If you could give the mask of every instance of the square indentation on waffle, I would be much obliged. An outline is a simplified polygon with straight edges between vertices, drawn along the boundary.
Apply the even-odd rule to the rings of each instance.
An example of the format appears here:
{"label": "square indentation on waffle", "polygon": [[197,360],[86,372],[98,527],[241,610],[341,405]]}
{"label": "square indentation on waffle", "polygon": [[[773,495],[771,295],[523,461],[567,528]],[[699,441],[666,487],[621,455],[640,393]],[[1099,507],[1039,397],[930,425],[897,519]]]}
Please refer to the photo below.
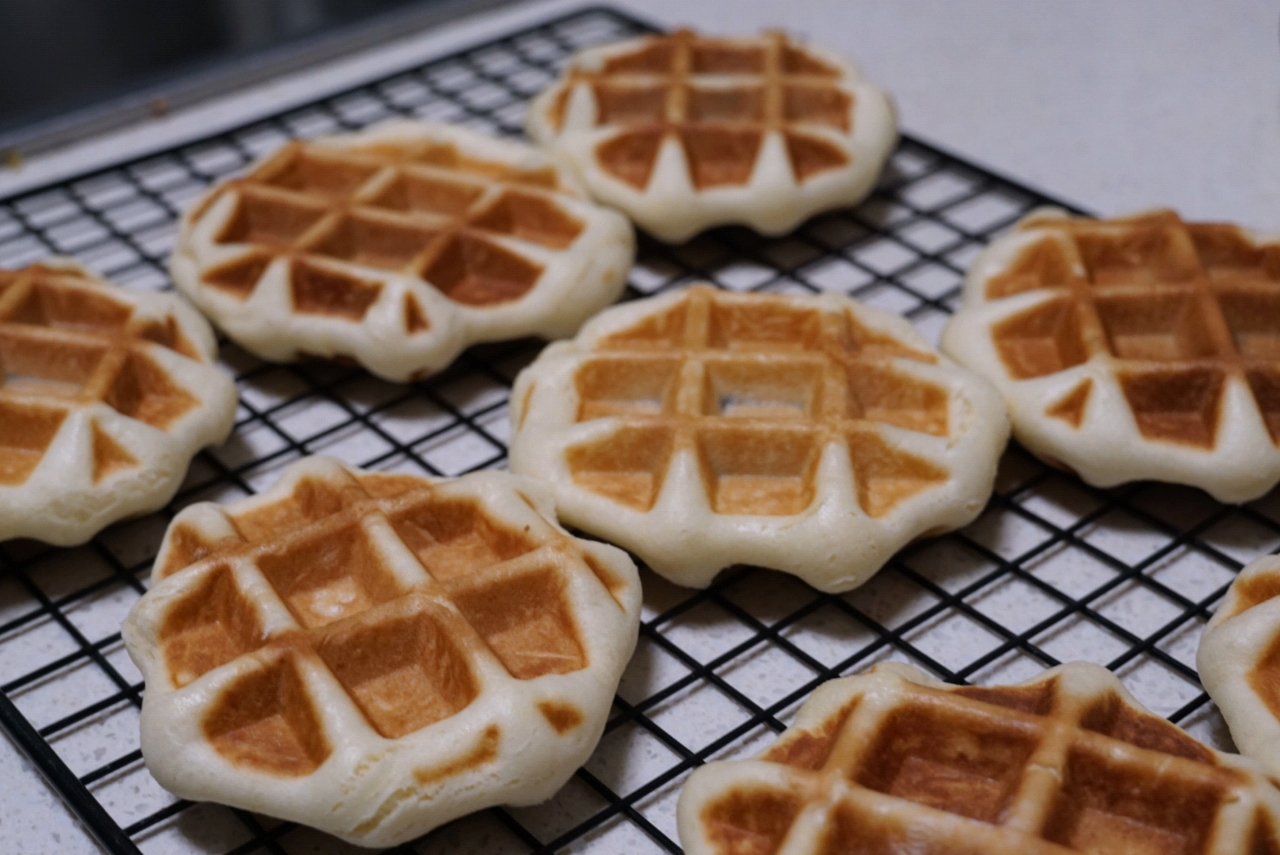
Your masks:
{"label": "square indentation on waffle", "polygon": [[22,402],[9,402],[0,397],[0,484],[8,486],[24,483],[43,457],[46,450],[56,435],[67,415],[66,409]]}
{"label": "square indentation on waffle", "polygon": [[[201,404],[197,395],[184,387],[148,350],[155,343],[188,357],[203,359],[172,317],[140,317],[124,294],[118,299],[109,293],[112,287],[78,269],[35,265],[19,271],[5,271],[0,286],[0,484],[12,486],[24,483],[39,463],[69,413],[101,402],[129,418],[163,430]],[[94,483],[114,472],[140,465],[95,419],[93,423]]]}
{"label": "square indentation on waffle", "polygon": [[[1037,289],[1051,289],[1055,295],[996,324],[993,339],[1005,368],[1014,379],[1031,379],[1061,372],[1096,357],[1110,359],[1142,435],[1201,448],[1214,448],[1220,423],[1219,400],[1228,377],[1245,379],[1275,439],[1277,409],[1271,381],[1280,360],[1280,244],[1257,244],[1236,226],[1184,223],[1170,211],[1126,219],[1101,221],[1040,218],[1021,226],[1039,233],[985,288],[991,300]],[[1082,385],[1054,414],[1078,422],[1092,387]]]}
{"label": "square indentation on waffle", "polygon": [[766,137],[778,134],[796,180],[848,165],[850,155],[814,128],[852,131],[854,97],[838,83],[844,72],[776,32],[752,39],[711,39],[684,30],[646,40],[630,52],[610,54],[599,69],[574,68],[550,115],[558,130],[575,86],[583,84],[592,92],[597,126],[609,131],[595,149],[597,162],[607,172],[643,191],[648,185],[664,139],[676,140],[681,148],[695,189],[745,185],[750,181]]}
{"label": "square indentation on waffle", "polygon": [[468,621],[513,677],[525,681],[548,674],[570,673],[586,666],[586,659],[563,592],[567,580],[551,566],[514,567],[479,578],[460,579],[448,585],[452,598]]}
{"label": "square indentation on waffle", "polygon": [[304,628],[321,627],[396,598],[404,592],[399,580],[385,566],[385,559],[371,540],[369,534],[356,520],[341,527],[321,530],[311,537],[289,544],[287,548],[265,552],[257,558],[255,563]]}
{"label": "square indentation on waffle", "polygon": [[1152,855],[1174,851],[1203,852],[1228,789],[1222,783],[1193,774],[1173,775],[1151,780],[1149,765],[1139,761],[1113,758],[1098,750],[1078,749],[1070,751],[1065,770],[1066,782],[1043,833],[1046,839],[1075,851],[1094,852],[1115,851],[1117,843],[1123,840],[1124,851]]}
{"label": "square indentation on waffle", "polygon": [[[474,307],[494,306],[520,299],[538,282],[545,265],[545,252],[568,249],[586,225],[555,201],[556,174],[548,169],[526,169],[469,158],[449,144],[430,146],[392,145],[341,146],[296,142],[223,191],[234,195],[234,208],[214,238],[217,244],[251,245],[253,250],[203,273],[202,282],[239,300],[249,300],[274,257],[292,258],[290,278],[294,311],[360,322],[381,293],[381,274],[398,273],[421,279],[455,302]],[[197,217],[222,196],[216,193],[204,203]]]}
{"label": "square indentation on waffle", "polygon": [[297,777],[313,773],[332,753],[332,746],[311,696],[300,658],[290,650],[277,652],[268,665],[253,668],[226,687],[202,721],[204,734],[217,752],[233,764],[284,777]]}
{"label": "square indentation on waffle", "polygon": [[[995,715],[967,714],[968,710],[943,710],[927,703],[895,709],[887,716],[853,776],[859,786],[990,824],[1006,812],[1040,736],[1037,729],[1019,721],[1005,722]],[[946,738],[939,738],[939,731],[946,731]]]}
{"label": "square indentation on waffle", "polygon": [[690,855],[729,855],[746,839],[760,850],[805,853],[906,851],[964,853],[1250,853],[1274,848],[1276,797],[1256,767],[1232,763],[1121,695],[1118,680],[1091,666],[1074,663],[1023,686],[984,689],[944,686],[903,665],[840,681],[840,701],[825,697],[826,720],[804,718],[759,759],[775,768],[768,773],[730,762],[710,764],[690,784],[699,833],[682,841]]}
{"label": "square indentation on waffle", "polygon": [[164,647],[166,664],[176,686],[184,686],[211,670],[259,647],[266,641],[259,616],[240,593],[229,565],[214,565],[190,594],[174,605],[159,632]]}
{"label": "square indentation on waffle", "polygon": [[331,463],[304,463],[284,494],[278,490],[226,510],[202,505],[175,521],[157,564],[157,578],[187,576],[186,593],[169,606],[157,634],[170,683],[181,688],[224,666],[236,673],[204,715],[203,729],[211,744],[229,761],[286,776],[310,775],[330,752],[317,692],[344,692],[377,733],[392,740],[457,714],[473,701],[495,667],[517,681],[578,671],[589,665],[567,588],[570,571],[596,575],[596,567],[579,560],[576,571],[565,570],[566,537],[507,525],[472,496],[441,494],[426,480],[396,475],[354,474]]}
{"label": "square indentation on waffle", "polygon": [[492,523],[475,502],[462,500],[448,501],[432,500],[403,508],[389,517],[395,532],[432,577],[442,582],[469,575],[486,567],[514,559],[537,548],[535,541],[521,533]]}
{"label": "square indentation on waffle", "polygon": [[478,695],[479,687],[462,649],[454,639],[460,632],[459,622],[427,597],[406,600],[380,622],[372,625],[355,624],[325,637],[316,650],[377,731],[386,738],[396,738],[449,717],[464,709]]}
{"label": "square indentation on waffle", "polygon": [[619,428],[604,438],[570,446],[567,462],[577,484],[640,511],[653,507],[675,452],[688,449],[697,461],[708,503],[715,513],[778,516],[801,514],[814,500],[817,468],[826,447],[834,442],[847,448],[863,512],[881,518],[908,497],[948,479],[946,471],[883,438],[880,425],[938,437],[949,436],[949,393],[941,387],[895,367],[887,356],[930,362],[932,358],[865,329],[850,314],[804,308],[771,297],[729,297],[699,285],[672,308],[603,338],[577,370],[578,422],[614,418]]}

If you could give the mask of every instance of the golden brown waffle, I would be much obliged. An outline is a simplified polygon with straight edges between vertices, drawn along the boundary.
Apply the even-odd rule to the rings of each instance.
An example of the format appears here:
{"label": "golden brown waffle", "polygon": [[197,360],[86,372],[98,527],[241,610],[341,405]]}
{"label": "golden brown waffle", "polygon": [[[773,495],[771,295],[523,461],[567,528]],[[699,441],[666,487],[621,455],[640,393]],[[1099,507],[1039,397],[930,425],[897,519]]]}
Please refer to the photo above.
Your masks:
{"label": "golden brown waffle", "polygon": [[148,684],[141,719],[143,756],[157,781],[180,796],[224,803],[305,823],[365,846],[395,845],[463,814],[496,804],[529,804],[547,799],[583,763],[599,739],[619,678],[636,642],[640,597],[636,566],[618,549],[569,537],[554,521],[553,507],[537,483],[504,473],[480,473],[453,480],[364,472],[313,456],[290,465],[278,484],[264,494],[223,507],[207,503],[188,507],[173,520],[157,557],[152,586],[127,618],[122,636]]}
{"label": "golden brown waffle", "polygon": [[1201,486],[1220,500],[1238,502],[1259,496],[1280,481],[1280,248],[1280,239],[1265,239],[1232,225],[1184,223],[1174,212],[1162,211],[1116,220],[1073,219],[1051,210],[1033,213],[987,249],[971,266],[962,306],[943,333],[943,351],[993,380],[1008,399],[1017,438],[1034,452],[1102,487],[1143,478]]}
{"label": "golden brown waffle", "polygon": [[1087,663],[1070,663],[1017,686],[986,688],[947,686],[904,664],[881,665],[867,674],[827,682],[806,701],[793,725],[757,760],[712,762],[694,772],[682,792],[678,810],[680,839],[688,855],[832,855],[840,853],[916,853],[923,855],[1068,855],[1255,855],[1280,851],[1280,794],[1252,761],[1214,751],[1140,706],[1109,671]]}
{"label": "golden brown waffle", "polygon": [[1009,429],[998,396],[988,383],[939,359],[905,320],[837,296],[738,295],[698,286],[612,308],[593,319],[574,341],[554,343],[518,376],[512,395],[511,469],[551,483],[562,519],[634,551],[656,571],[681,584],[703,587],[723,568],[739,561],[785,570],[824,590],[846,590],[862,583],[911,538],[967,524],[984,506]]}
{"label": "golden brown waffle", "polygon": [[26,536],[65,546],[82,542],[116,519],[157,509],[170,499],[184,476],[191,457],[203,446],[223,441],[232,427],[237,398],[232,380],[211,364],[216,350],[211,330],[199,315],[174,295],[131,291],[109,284],[70,260],[54,259],[16,271],[0,271],[0,540]]}
{"label": "golden brown waffle", "polygon": [[743,222],[771,235],[789,231],[805,218],[821,210],[852,204],[868,193],[897,138],[893,109],[884,93],[863,82],[855,66],[830,52],[798,44],[777,31],[750,38],[709,38],[684,29],[668,35],[649,36],[586,50],[574,56],[561,79],[532,103],[527,123],[530,136],[567,156],[594,196],[627,212],[641,226],[663,240],[680,241],[711,225]]}
{"label": "golden brown waffle", "polygon": [[1280,557],[1266,556],[1252,561],[1242,570],[1204,630],[1197,653],[1197,665],[1202,683],[1219,708],[1240,751],[1263,764],[1274,775],[1280,776],[1280,598]]}
{"label": "golden brown waffle", "polygon": [[441,370],[469,343],[536,335],[555,337],[571,334],[586,318],[618,297],[634,255],[634,237],[623,217],[583,200],[562,171],[526,145],[439,123],[397,121],[358,133],[290,144],[251,168],[247,176],[218,185],[185,215],[171,267],[175,283],[236,341],[267,360],[286,361],[309,355],[352,358],[383,377],[401,381]]}

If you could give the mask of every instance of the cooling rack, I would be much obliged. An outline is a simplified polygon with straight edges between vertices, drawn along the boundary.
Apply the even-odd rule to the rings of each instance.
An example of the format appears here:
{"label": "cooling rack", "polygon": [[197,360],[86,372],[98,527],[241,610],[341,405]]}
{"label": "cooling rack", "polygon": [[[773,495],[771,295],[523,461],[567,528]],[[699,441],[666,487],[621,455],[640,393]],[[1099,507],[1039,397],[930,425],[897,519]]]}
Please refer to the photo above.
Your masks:
{"label": "cooling rack", "polygon": [[[1239,508],[1222,506],[1197,491],[1150,483],[1100,491],[1041,465],[1015,445],[1004,455],[994,497],[980,519],[962,531],[913,544],[864,587],[845,595],[821,595],[781,573],[735,568],[705,592],[680,589],[644,570],[645,602],[640,640],[600,746],[586,766],[545,806],[482,811],[395,850],[406,853],[678,853],[674,805],[688,771],[709,759],[751,755],[767,745],[818,683],[890,659],[903,659],[956,682],[1008,682],[1069,659],[1089,659],[1115,670],[1142,702],[1215,745],[1231,747],[1220,718],[1199,685],[1193,659],[1201,627],[1243,561],[1280,546],[1280,508],[1273,496]],[[505,464],[509,384],[541,345],[525,341],[472,348],[449,370],[427,382],[392,386],[359,370],[326,363],[267,365],[224,341],[221,360],[236,374],[241,401],[234,437],[196,459],[178,496],[164,511],[110,528],[81,549],[55,549],[29,542],[0,543],[0,724],[106,850],[117,855],[140,852],[265,853],[342,852],[346,846],[309,829],[226,808],[176,800],[149,777],[138,749],[138,713],[144,686],[120,643],[119,624],[141,592],[164,527],[178,509],[194,501],[235,499],[269,485],[288,462],[307,453],[326,453],[365,467],[451,475]],[[214,137],[0,202],[0,267],[16,267],[55,253],[70,254],[130,288],[169,288],[165,267],[180,211],[205,189],[289,138],[353,129],[396,115],[443,119],[518,135],[527,99],[547,84],[574,49],[653,29],[614,10],[593,7]],[[1030,209],[1056,201],[909,136],[903,138],[875,194],[859,207],[819,217],[788,236],[769,240],[739,229],[718,229],[674,248],[643,238],[627,296],[650,295],[705,279],[727,289],[788,292],[838,291],[906,316],[933,341],[957,299],[964,268],[983,244]]]}

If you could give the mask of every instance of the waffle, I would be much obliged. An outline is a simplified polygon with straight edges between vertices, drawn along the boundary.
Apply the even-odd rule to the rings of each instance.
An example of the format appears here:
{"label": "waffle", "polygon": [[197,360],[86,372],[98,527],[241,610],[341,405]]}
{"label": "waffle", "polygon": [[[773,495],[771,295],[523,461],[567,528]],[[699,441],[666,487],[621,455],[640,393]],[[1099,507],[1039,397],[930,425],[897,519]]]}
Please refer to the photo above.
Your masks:
{"label": "waffle", "polygon": [[440,371],[471,343],[535,335],[551,338],[571,335],[586,318],[618,298],[634,256],[634,235],[623,217],[584,200],[567,173],[526,145],[439,123],[393,121],[359,133],[290,144],[250,168],[247,176],[218,184],[184,216],[170,267],[175,284],[235,341],[266,360],[287,361],[312,356],[352,359],[387,380],[404,381]]}
{"label": "waffle", "polygon": [[184,477],[192,456],[202,447],[223,441],[232,428],[238,398],[232,380],[211,364],[217,351],[210,327],[193,309],[175,295],[127,290],[104,281],[71,260],[51,259],[18,271],[0,271],[0,541],[25,536],[61,546],[82,543],[115,520],[155,510],[170,500]]}
{"label": "waffle", "polygon": [[981,511],[992,487],[997,461],[1009,434],[1007,420],[997,392],[983,380],[940,359],[905,320],[834,294],[818,296],[742,295],[699,286],[612,308],[590,321],[575,340],[552,344],[517,377],[512,396],[511,468],[551,484],[563,521],[632,550],[659,573],[680,584],[704,588],[721,568],[741,562],[792,572],[820,590],[843,591],[861,584],[912,538],[965,525]]}
{"label": "waffle", "polygon": [[1159,211],[1116,220],[1072,219],[1056,209],[1035,211],[984,251],[969,268],[961,307],[943,333],[942,351],[994,381],[1007,399],[1017,439],[1049,463],[1075,471],[1087,482],[1104,487],[1142,478],[1200,486],[1221,501],[1239,502],[1258,497],[1280,481],[1280,269],[1280,238],[1264,238],[1232,225],[1183,223],[1173,211]]}
{"label": "waffle", "polygon": [[757,760],[712,762],[692,773],[678,801],[678,828],[686,855],[835,855],[841,853],[936,855],[1069,855],[1258,855],[1280,851],[1280,796],[1252,761],[1213,751],[1139,705],[1112,674],[1099,666],[1071,662],[1017,686],[985,688],[948,686],[913,668],[894,663],[864,674],[825,683],[802,706],[795,723]]}
{"label": "waffle", "polygon": [[710,39],[683,29],[670,35],[649,36],[585,50],[576,55],[559,81],[533,101],[527,120],[528,135],[564,156],[596,199],[625,211],[640,226],[662,241],[679,242],[710,226],[740,222],[767,234],[783,234],[817,212],[855,204],[869,192],[897,139],[896,118],[890,100],[882,91],[862,81],[857,67],[833,53],[796,43],[774,31],[750,38]]}
{"label": "waffle", "polygon": [[548,799],[586,759],[598,741],[619,679],[636,642],[641,591],[635,565],[615,547],[573,539],[556,524],[553,505],[539,484],[506,473],[486,472],[451,480],[366,472],[312,456],[291,465],[276,485],[261,495],[222,507],[207,502],[188,507],[173,520],[157,557],[150,589],[130,613],[121,632],[147,686],[141,717],[142,751],[149,770],[164,787],[185,798],[215,801],[307,824],[363,846],[396,845],[463,814],[497,804],[525,805]]}
{"label": "waffle", "polygon": [[1217,704],[1240,751],[1263,764],[1272,775],[1280,776],[1280,664],[1280,578],[1280,557],[1267,556],[1254,560],[1242,570],[1203,632],[1197,655],[1197,666],[1203,686]]}

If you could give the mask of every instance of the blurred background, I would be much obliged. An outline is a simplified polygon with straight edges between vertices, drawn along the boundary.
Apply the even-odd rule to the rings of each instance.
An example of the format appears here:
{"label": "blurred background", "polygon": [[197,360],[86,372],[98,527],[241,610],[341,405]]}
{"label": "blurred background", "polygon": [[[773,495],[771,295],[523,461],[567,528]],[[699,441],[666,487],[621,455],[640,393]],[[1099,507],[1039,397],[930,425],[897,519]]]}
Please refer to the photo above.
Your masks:
{"label": "blurred background", "polygon": [[87,3],[70,0],[8,0],[0,11],[0,72],[7,84],[0,91],[0,121],[8,127],[89,103],[118,88],[158,80],[173,72],[184,72],[223,54],[236,55],[353,20],[364,14],[407,5],[407,0],[316,2],[309,0],[219,0],[169,3],[128,0],[112,3]]}
{"label": "blurred background", "polygon": [[27,153],[148,114],[162,113],[195,101],[434,24],[450,17],[497,5],[497,0],[116,0],[6,0],[0,4],[0,147]]}
{"label": "blurred background", "polygon": [[[871,80],[887,88],[897,101],[904,130],[1101,214],[1117,214],[1158,205],[1175,206],[1190,218],[1233,220],[1280,231],[1280,7],[1272,0],[1127,0],[1064,0],[1052,4],[1003,0],[613,0],[614,7],[665,28],[687,24],[712,32],[748,32],[778,26],[854,57]],[[570,0],[4,0],[0,5],[0,153],[11,167],[0,169],[0,196],[233,127],[593,3]]]}

